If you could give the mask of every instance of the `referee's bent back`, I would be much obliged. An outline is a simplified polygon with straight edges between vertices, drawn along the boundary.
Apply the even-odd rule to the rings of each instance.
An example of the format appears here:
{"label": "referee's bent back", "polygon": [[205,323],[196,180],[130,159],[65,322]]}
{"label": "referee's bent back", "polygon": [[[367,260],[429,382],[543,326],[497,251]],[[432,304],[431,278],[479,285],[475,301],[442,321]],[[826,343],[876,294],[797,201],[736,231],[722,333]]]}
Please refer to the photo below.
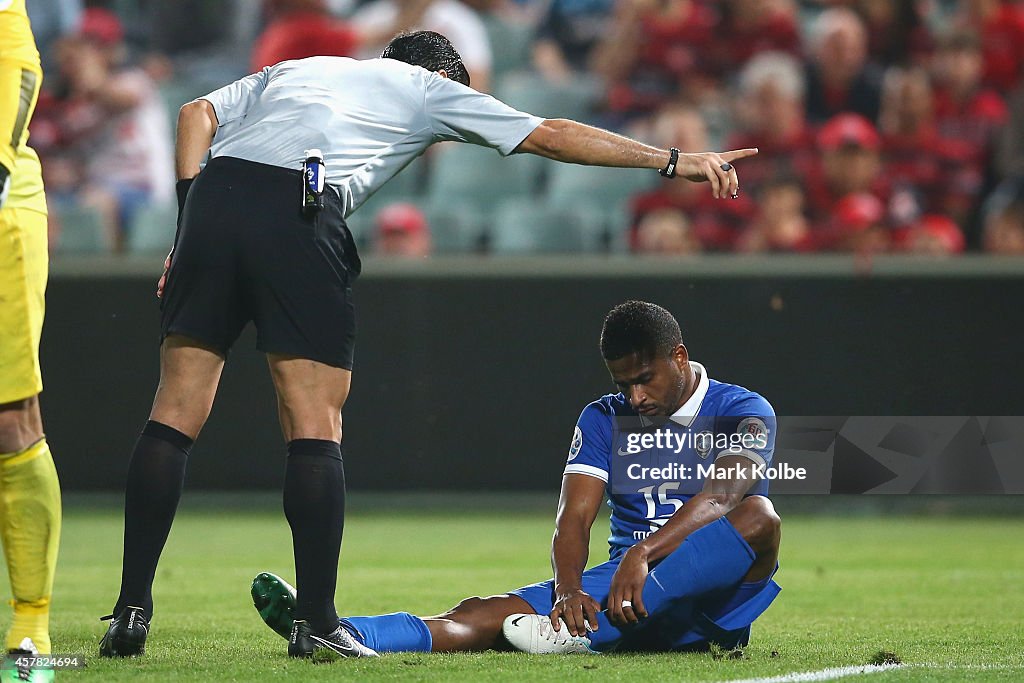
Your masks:
{"label": "referee's bent back", "polygon": [[494,148],[503,155],[509,155],[543,120],[512,108],[491,97],[419,67],[390,59],[357,60],[339,57],[315,57],[283,62],[232,83],[202,98],[212,103],[220,125],[210,150],[213,157],[228,156],[291,169],[300,169],[306,149],[317,148],[323,151],[328,183],[337,190],[343,202],[346,216],[434,142],[445,140],[463,141]]}

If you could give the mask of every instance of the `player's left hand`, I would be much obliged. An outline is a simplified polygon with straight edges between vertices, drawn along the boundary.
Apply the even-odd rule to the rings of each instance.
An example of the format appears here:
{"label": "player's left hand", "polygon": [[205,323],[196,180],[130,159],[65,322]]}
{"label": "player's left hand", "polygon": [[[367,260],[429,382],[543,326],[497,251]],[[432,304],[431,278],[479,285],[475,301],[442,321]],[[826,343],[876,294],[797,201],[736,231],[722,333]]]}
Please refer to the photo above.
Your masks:
{"label": "player's left hand", "polygon": [[646,552],[637,545],[628,550],[622,559],[613,577],[607,602],[607,613],[611,622],[617,626],[633,624],[648,616],[642,600],[642,591],[649,572]]}
{"label": "player's left hand", "polygon": [[739,191],[739,180],[733,162],[759,153],[756,147],[719,153],[709,152],[685,154],[680,154],[676,174],[692,182],[711,182],[713,197],[723,199],[730,197],[737,198]]}

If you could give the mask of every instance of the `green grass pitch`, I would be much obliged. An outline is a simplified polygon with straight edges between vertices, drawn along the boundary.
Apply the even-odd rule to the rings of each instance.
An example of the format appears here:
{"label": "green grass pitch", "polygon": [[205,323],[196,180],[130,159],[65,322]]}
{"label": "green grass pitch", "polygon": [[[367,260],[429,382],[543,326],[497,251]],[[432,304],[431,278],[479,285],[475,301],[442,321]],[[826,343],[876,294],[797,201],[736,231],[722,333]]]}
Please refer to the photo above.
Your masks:
{"label": "green grass pitch", "polygon": [[[289,533],[276,497],[210,499],[186,495],[156,579],[156,618],[145,658],[116,661],[99,660],[95,647],[106,625],[96,620],[111,607],[119,580],[122,525],[118,505],[70,500],[66,506],[63,543],[54,599],[53,636],[56,652],[85,654],[89,664],[85,670],[58,672],[60,680],[210,681],[321,680],[575,680],[726,681],[869,663],[880,651],[893,651],[906,665],[898,669],[843,680],[896,681],[1024,681],[1024,517],[967,518],[785,514],[780,574],[781,597],[755,625],[752,641],[740,660],[701,655],[616,656],[557,658],[505,653],[446,655],[396,654],[372,661],[345,661],[319,665],[287,659],[284,641],[263,626],[248,599],[249,580],[262,569],[293,578]],[[341,613],[364,614],[404,610],[419,614],[439,613],[465,596],[497,593],[549,576],[548,546],[552,528],[552,510],[530,506],[519,511],[507,506],[464,506],[456,513],[414,505],[388,513],[388,500],[363,494],[348,516],[337,603]],[[590,562],[603,560],[605,528],[597,527]]]}

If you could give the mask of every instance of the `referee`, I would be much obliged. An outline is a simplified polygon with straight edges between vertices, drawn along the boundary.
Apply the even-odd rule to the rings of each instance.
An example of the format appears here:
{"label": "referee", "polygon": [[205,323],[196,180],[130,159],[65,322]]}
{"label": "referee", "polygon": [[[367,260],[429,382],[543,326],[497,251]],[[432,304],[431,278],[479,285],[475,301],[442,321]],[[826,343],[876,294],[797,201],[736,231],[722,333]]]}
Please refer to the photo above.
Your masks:
{"label": "referee", "polygon": [[[177,240],[158,285],[162,313],[161,376],[151,413],[132,454],[126,487],[124,547],[121,590],[99,650],[102,656],[143,655],[153,611],[152,582],[182,489],[189,451],[210,412],[227,353],[248,321],[256,323],[258,348],[266,354],[278,398],[280,421],[288,451],[283,506],[292,532],[298,594],[288,655],[303,657],[321,649],[343,656],[375,656],[339,626],[334,597],[344,517],[345,490],[340,413],[350,390],[355,336],[355,314],[352,286],[362,267],[344,218],[434,142],[452,140],[492,147],[503,155],[527,152],[570,163],[654,169],[667,176],[710,182],[716,198],[736,196],[739,182],[731,163],[757,150],[693,154],[650,147],[615,134],[566,120],[545,120],[519,111],[470,88],[468,73],[453,45],[438,33],[424,31],[396,36],[377,60],[319,57],[279,63],[183,106],[178,119],[176,155],[180,217]],[[324,167],[310,162],[310,175],[302,171],[311,149],[321,151]],[[326,169],[326,184],[320,197],[316,181],[317,167]]]}

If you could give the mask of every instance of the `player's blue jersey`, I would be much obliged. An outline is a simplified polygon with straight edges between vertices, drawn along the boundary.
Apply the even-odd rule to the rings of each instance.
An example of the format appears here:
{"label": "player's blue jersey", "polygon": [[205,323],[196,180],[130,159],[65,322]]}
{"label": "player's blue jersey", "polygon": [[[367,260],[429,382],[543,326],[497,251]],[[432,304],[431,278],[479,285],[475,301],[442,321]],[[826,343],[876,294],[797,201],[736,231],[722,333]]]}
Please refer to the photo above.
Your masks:
{"label": "player's blue jersey", "polygon": [[[689,400],[665,423],[657,425],[658,439],[640,440],[643,431],[635,428],[642,421],[622,393],[604,396],[586,406],[579,418],[570,448],[565,474],[583,474],[604,480],[611,514],[610,557],[614,558],[661,527],[687,500],[702,489],[710,465],[721,455],[739,455],[767,468],[771,464],[775,442],[776,424],[774,410],[762,396],[742,387],[709,379],[703,366],[691,361],[691,366],[699,376],[698,387]],[[750,489],[747,495],[767,495],[769,481],[761,477]],[[652,464],[659,465],[659,473],[638,481],[635,475],[644,473],[641,468]]]}

